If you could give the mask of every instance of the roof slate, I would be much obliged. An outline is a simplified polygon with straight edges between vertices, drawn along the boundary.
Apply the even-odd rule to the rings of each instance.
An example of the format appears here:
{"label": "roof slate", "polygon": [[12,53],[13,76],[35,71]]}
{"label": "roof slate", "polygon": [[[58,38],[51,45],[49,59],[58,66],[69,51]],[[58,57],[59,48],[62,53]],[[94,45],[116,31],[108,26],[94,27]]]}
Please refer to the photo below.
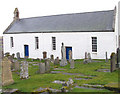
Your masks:
{"label": "roof slate", "polygon": [[4,34],[13,33],[32,33],[39,32],[37,33],[44,32],[78,32],[82,31],[83,32],[88,31],[86,32],[93,31],[109,31],[113,30],[114,13],[114,10],[110,10],[108,11],[104,11],[90,12],[82,13],[66,14],[58,15],[48,16],[38,17],[24,18],[16,21],[12,23],[12,24],[4,33]]}

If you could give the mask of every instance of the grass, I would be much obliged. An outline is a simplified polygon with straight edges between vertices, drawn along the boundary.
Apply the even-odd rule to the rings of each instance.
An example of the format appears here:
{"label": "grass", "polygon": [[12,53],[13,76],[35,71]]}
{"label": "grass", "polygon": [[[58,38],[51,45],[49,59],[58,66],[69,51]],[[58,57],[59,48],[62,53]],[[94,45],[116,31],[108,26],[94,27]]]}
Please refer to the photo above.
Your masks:
{"label": "grass", "polygon": [[[96,84],[105,85],[111,83],[118,83],[118,72],[120,72],[119,70],[114,71],[113,73],[105,72],[99,72],[95,71],[95,70],[103,68],[110,69],[110,62],[106,63],[105,62],[104,60],[99,60],[102,62],[94,62],[87,64],[82,64],[83,60],[75,60],[75,69],[70,69],[70,64],[67,65],[63,67],[61,67],[58,65],[59,68],[63,68],[67,70],[61,70],[68,73],[78,73],[86,75],[93,75],[96,77],[90,77],[93,79],[85,80],[75,80],[74,78],[78,77],[78,78],[83,76],[75,75],[66,75],[61,73],[57,74],[45,73],[47,74],[37,74],[36,71],[38,70],[38,66],[33,66],[31,63],[29,66],[29,75],[30,75],[29,79],[23,80],[21,80],[19,75],[17,75],[14,71],[13,74],[14,84],[12,84],[8,86],[4,86],[3,88],[16,88],[20,90],[22,92],[32,92],[41,87],[43,88],[50,87],[54,89],[61,89],[62,85],[60,84],[51,83],[55,80],[61,80],[68,81],[70,77],[71,78],[73,79],[75,83],[77,83],[78,86],[82,86],[84,84]],[[70,92],[109,92],[111,91],[104,89],[106,90],[97,90],[87,89],[79,88],[75,88]],[[53,70],[54,66],[51,62],[50,64],[51,66],[51,70]],[[33,60],[31,59],[26,60],[29,62],[30,62]]]}

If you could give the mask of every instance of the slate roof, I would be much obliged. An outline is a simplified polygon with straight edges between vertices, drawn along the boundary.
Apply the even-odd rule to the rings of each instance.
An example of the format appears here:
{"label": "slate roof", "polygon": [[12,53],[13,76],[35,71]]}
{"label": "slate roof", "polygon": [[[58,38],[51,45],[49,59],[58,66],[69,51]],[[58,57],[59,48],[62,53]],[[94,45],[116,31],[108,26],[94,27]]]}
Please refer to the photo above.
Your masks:
{"label": "slate roof", "polygon": [[38,32],[36,33],[47,32],[91,32],[89,31],[93,32],[100,31],[104,32],[105,31],[109,32],[113,31],[114,12],[114,10],[110,10],[108,11],[104,11],[90,12],[82,13],[66,14],[58,15],[48,16],[38,17],[24,18],[13,22],[7,29],[4,33],[4,34],[15,33],[33,33]]}

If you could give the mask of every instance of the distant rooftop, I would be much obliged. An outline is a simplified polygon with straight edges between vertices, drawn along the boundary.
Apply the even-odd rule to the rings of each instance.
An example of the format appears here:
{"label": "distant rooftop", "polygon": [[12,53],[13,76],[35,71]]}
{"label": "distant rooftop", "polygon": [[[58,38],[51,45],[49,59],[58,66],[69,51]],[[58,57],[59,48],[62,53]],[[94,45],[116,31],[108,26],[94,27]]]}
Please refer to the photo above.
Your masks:
{"label": "distant rooftop", "polygon": [[4,33],[4,34],[25,33],[39,33],[44,32],[42,33],[51,32],[94,32],[98,31],[98,32],[102,31],[102,32],[106,31],[109,32],[113,31],[114,14],[114,10],[109,10],[107,11],[101,11],[93,12],[77,13],[69,14],[55,15],[49,16],[37,17],[25,18],[14,21]]}

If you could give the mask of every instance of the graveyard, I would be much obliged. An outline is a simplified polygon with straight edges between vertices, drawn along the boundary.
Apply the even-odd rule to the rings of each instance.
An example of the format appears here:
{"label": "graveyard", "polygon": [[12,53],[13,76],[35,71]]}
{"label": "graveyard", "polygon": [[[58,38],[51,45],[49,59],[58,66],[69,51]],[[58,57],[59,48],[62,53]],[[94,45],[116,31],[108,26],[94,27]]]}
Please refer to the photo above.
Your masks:
{"label": "graveyard", "polygon": [[[24,66],[29,68],[25,69],[27,70],[27,75],[25,72],[25,75],[21,74],[21,69],[19,64],[19,68],[15,68],[15,63],[11,70],[12,71],[12,75],[11,73],[13,79],[11,84],[3,86],[3,90],[6,92],[10,92],[6,90],[12,90],[12,89],[16,90],[15,92],[58,92],[120,92],[119,90],[118,81],[118,73],[120,73],[120,70],[118,69],[113,70],[115,71],[111,71],[111,60],[109,60],[106,62],[107,61],[103,59],[95,60],[91,60],[91,62],[89,63],[84,63],[84,59],[78,59],[73,61],[74,63],[72,66],[71,61],[67,61],[67,64],[63,66],[60,65],[61,60],[57,59],[59,60],[55,59],[54,61],[50,59],[38,59],[26,58],[28,59],[20,58],[21,59],[14,58],[13,60],[16,64],[16,61],[23,65],[24,61],[28,64]],[[49,62],[49,64],[48,65],[45,62]],[[46,68],[44,70],[43,67],[44,67]]]}

